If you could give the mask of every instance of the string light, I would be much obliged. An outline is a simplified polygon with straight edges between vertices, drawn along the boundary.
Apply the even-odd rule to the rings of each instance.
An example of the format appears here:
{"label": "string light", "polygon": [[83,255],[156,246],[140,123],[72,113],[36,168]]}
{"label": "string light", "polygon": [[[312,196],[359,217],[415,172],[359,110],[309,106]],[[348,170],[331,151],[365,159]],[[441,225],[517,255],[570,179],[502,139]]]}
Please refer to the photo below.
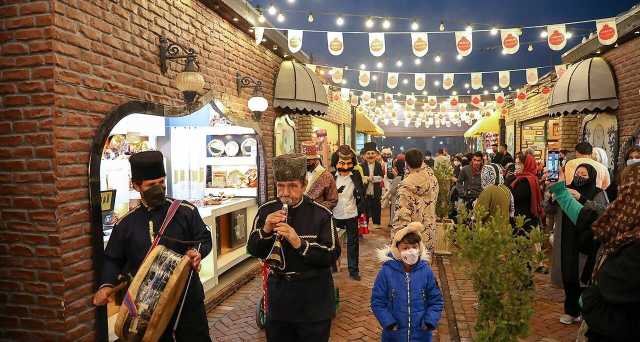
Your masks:
{"label": "string light", "polygon": [[422,95],[426,95],[424,96],[428,95],[428,91],[424,90],[422,93]]}
{"label": "string light", "polygon": [[314,18],[313,13],[310,12],[307,19],[309,23],[313,23],[314,22]]}
{"label": "string light", "polygon": [[440,85],[440,81],[439,80],[435,80],[437,81],[434,81],[434,86],[436,86],[436,87]]}
{"label": "string light", "polygon": [[370,17],[366,20],[365,25],[368,28],[373,28],[374,24],[374,20]]}
{"label": "string light", "polygon": [[382,27],[385,29],[389,29],[391,25],[390,20],[387,18],[385,18],[383,22]]}
{"label": "string light", "polygon": [[418,58],[417,57],[414,61],[415,66],[416,65],[420,65],[421,64],[421,60]]}
{"label": "string light", "polygon": [[465,89],[469,89],[470,86],[469,83],[465,83],[464,86]]}
{"label": "string light", "polygon": [[366,69],[366,65],[365,64],[361,64],[360,67],[361,70],[365,70]]}
{"label": "string light", "polygon": [[541,31],[540,33],[540,37],[543,38],[547,38],[548,36],[548,32],[546,31]]}
{"label": "string light", "polygon": [[508,54],[506,53],[508,52],[504,49],[500,52],[504,55]]}
{"label": "string light", "polygon": [[463,56],[459,54],[456,56],[456,58],[459,62],[460,61],[463,59]]}
{"label": "string light", "polygon": [[457,94],[457,91],[453,91],[452,94],[454,96],[458,95]]}
{"label": "string light", "polygon": [[483,95],[487,95],[490,93],[486,90],[484,90],[483,93]]}
{"label": "string light", "polygon": [[470,33],[473,32],[473,27],[469,25],[468,25],[465,30]]}
{"label": "string light", "polygon": [[277,21],[281,23],[282,22],[284,22],[285,18],[283,14],[281,13],[280,12],[277,16]]}
{"label": "string light", "polygon": [[445,29],[444,21],[441,21],[439,28],[440,31],[444,31]]}
{"label": "string light", "polygon": [[396,62],[396,66],[398,67],[402,67],[403,63],[401,60],[399,60]]}
{"label": "string light", "polygon": [[287,0],[288,3],[291,4],[295,3],[295,0]]}
{"label": "string light", "polygon": [[382,95],[378,95],[377,98],[377,100],[382,100],[383,99]]}
{"label": "string light", "polygon": [[344,23],[344,18],[341,16],[340,16],[336,19],[336,23],[338,26],[342,26]]}
{"label": "string light", "polygon": [[383,66],[384,66],[382,62],[377,62],[376,67],[379,69],[383,68]]}
{"label": "string light", "polygon": [[499,86],[495,85],[491,88],[495,91],[499,90],[498,89],[498,87]]}
{"label": "string light", "polygon": [[498,34],[498,29],[494,27],[492,27],[490,32],[492,36],[493,35],[494,36]]}
{"label": "string light", "polygon": [[438,55],[437,54],[434,58],[434,60],[436,63],[440,63],[441,61],[441,57]]}
{"label": "string light", "polygon": [[528,47],[528,51],[531,52],[533,51],[533,44],[530,43]]}
{"label": "string light", "polygon": [[272,4],[271,4],[268,9],[268,13],[271,15],[276,15],[278,12],[277,8]]}
{"label": "string light", "polygon": [[403,84],[406,84],[404,85],[408,84],[409,80],[408,82],[408,79],[403,79]]}
{"label": "string light", "polygon": [[415,20],[414,19],[411,25],[411,30],[416,31],[419,29],[419,25],[417,21]]}
{"label": "string light", "polygon": [[378,80],[378,76],[377,75],[373,75],[372,78],[373,81],[377,81]]}
{"label": "string light", "polygon": [[567,32],[566,34],[566,38],[569,39],[573,37],[573,33],[571,32]]}
{"label": "string light", "polygon": [[346,85],[347,84],[347,80],[345,79],[343,79],[341,83],[343,84],[341,85]]}

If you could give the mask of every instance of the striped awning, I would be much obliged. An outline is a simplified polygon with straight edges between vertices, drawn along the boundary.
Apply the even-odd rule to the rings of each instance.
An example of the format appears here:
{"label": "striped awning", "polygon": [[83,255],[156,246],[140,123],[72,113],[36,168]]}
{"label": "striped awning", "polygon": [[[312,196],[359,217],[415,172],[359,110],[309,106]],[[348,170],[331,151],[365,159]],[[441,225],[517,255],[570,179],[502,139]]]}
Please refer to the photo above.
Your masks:
{"label": "striped awning", "polygon": [[276,80],[273,105],[283,114],[306,114],[319,116],[325,115],[328,109],[328,102],[326,90],[316,74],[305,66],[292,60],[287,60],[282,62]]}

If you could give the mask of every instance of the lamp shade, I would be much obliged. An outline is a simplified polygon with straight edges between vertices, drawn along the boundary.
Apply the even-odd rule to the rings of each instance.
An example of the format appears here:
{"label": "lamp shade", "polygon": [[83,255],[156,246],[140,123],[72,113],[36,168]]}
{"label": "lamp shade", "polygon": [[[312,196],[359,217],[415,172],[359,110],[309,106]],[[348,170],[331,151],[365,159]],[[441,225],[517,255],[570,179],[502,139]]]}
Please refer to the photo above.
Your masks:
{"label": "lamp shade", "polygon": [[267,100],[263,97],[259,96],[252,96],[248,101],[248,106],[250,111],[255,112],[263,112],[267,110],[268,104]]}
{"label": "lamp shade", "polygon": [[178,74],[176,78],[176,88],[183,92],[195,92],[199,93],[203,90],[205,83],[204,77],[199,72],[195,71],[183,71]]}

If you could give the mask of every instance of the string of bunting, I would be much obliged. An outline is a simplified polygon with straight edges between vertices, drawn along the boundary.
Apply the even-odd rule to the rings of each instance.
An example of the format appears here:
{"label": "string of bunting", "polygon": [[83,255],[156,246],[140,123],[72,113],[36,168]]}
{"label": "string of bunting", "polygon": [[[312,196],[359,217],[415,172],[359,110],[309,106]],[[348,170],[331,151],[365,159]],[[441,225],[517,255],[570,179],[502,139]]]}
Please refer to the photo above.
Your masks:
{"label": "string of bunting", "polygon": [[413,54],[418,57],[424,57],[429,52],[429,34],[453,34],[455,47],[459,55],[463,57],[470,55],[473,50],[473,33],[489,32],[500,37],[503,54],[514,54],[520,50],[520,37],[525,29],[545,28],[541,36],[546,39],[550,49],[554,51],[563,50],[572,34],[567,31],[567,26],[586,23],[595,23],[597,36],[600,43],[604,45],[612,45],[618,40],[618,31],[615,17],[613,18],[595,19],[547,25],[539,25],[498,29],[469,29],[458,31],[430,31],[422,32],[406,31],[384,32],[354,31],[336,31],[305,29],[294,29],[275,27],[265,27],[257,26],[253,27],[256,43],[261,44],[265,30],[287,31],[288,46],[290,53],[296,53],[302,49],[304,32],[326,33],[327,47],[330,54],[334,56],[339,56],[345,51],[344,34],[364,34],[368,35],[370,53],[376,57],[382,56],[386,51],[386,35],[410,35]]}

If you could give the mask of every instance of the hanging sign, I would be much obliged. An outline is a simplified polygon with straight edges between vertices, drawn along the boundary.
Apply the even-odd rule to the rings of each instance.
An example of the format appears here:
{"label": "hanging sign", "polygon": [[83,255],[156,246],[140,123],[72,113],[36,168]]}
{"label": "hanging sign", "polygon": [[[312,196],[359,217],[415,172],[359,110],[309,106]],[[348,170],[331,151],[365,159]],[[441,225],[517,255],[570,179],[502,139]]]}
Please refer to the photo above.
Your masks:
{"label": "hanging sign", "polygon": [[411,35],[412,45],[412,49],[415,56],[420,57],[425,56],[428,51],[429,44],[428,43],[428,37],[427,33],[423,32],[412,32]]}
{"label": "hanging sign", "polygon": [[333,68],[331,71],[331,72],[332,81],[335,83],[341,83],[343,80],[343,69],[341,68]]}
{"label": "hanging sign", "polygon": [[386,75],[388,76],[387,81],[387,87],[391,89],[393,89],[397,87],[398,83],[398,73],[396,72],[390,72]]}
{"label": "hanging sign", "polygon": [[418,73],[414,75],[415,79],[414,81],[415,85],[415,89],[420,91],[424,89],[426,85],[426,75],[423,73]]}
{"label": "hanging sign", "polygon": [[372,101],[371,94],[369,91],[363,91],[361,95],[361,98],[363,102],[371,104],[370,103],[371,99]]}
{"label": "hanging sign", "polygon": [[428,96],[428,98],[427,102],[429,106],[432,110],[437,108],[437,97],[435,96]]}
{"label": "hanging sign", "polygon": [[449,103],[452,108],[456,108],[458,106],[459,102],[458,100],[458,96],[452,96],[450,99]]}
{"label": "hanging sign", "polygon": [[301,50],[302,44],[303,35],[303,31],[301,30],[288,30],[287,36],[288,38],[288,47],[290,52],[292,53],[296,53]]}
{"label": "hanging sign", "polygon": [[481,105],[482,104],[481,97],[480,95],[472,95],[471,98],[471,104],[474,106],[479,108]]}
{"label": "hanging sign", "polygon": [[516,100],[517,99],[519,101],[523,101],[527,99],[527,94],[525,89],[518,89],[517,94]]}
{"label": "hanging sign", "polygon": [[466,31],[455,31],[456,47],[459,55],[466,57],[471,53],[472,49],[472,32]]}
{"label": "hanging sign", "polygon": [[512,54],[516,53],[519,49],[520,43],[519,39],[520,29],[514,28],[510,29],[505,29],[501,30],[501,38],[503,50],[506,54]]}
{"label": "hanging sign", "polygon": [[334,91],[332,91],[331,96],[332,101],[339,101],[341,97],[341,92],[336,90]]}
{"label": "hanging sign", "polygon": [[566,27],[563,23],[559,25],[551,25],[547,26],[547,39],[549,47],[554,51],[558,51],[562,49],[566,46],[567,39],[566,38]]}
{"label": "hanging sign", "polygon": [[254,30],[255,43],[259,45],[262,41],[265,29],[262,27],[255,27]]}
{"label": "hanging sign", "polygon": [[562,75],[566,72],[567,68],[567,66],[566,64],[562,64],[560,65],[556,65],[555,67],[555,71],[558,78],[562,77]]}
{"label": "hanging sign", "polygon": [[345,101],[349,101],[350,97],[350,89],[348,88],[341,88],[341,100],[347,102]]}
{"label": "hanging sign", "polygon": [[416,102],[415,97],[416,96],[410,95],[406,97],[406,102],[405,100],[406,106],[408,106],[410,108],[414,108]]}
{"label": "hanging sign", "polygon": [[351,106],[355,106],[354,107],[358,106],[359,103],[358,96],[354,95],[351,95],[351,100],[350,102]]}
{"label": "hanging sign", "polygon": [[482,80],[482,73],[472,73],[471,76],[471,87],[476,90],[481,88],[483,87]]}
{"label": "hanging sign", "polygon": [[538,83],[538,69],[536,68],[529,68],[527,69],[526,70],[526,74],[527,84],[532,85],[534,85]]}
{"label": "hanging sign", "polygon": [[369,85],[370,79],[370,73],[371,72],[362,70],[359,72],[359,76],[358,78],[360,86],[365,87],[366,87]]}
{"label": "hanging sign", "polygon": [[376,57],[379,57],[383,55],[385,51],[385,40],[384,33],[369,33],[369,46],[371,54]]}
{"label": "hanging sign", "polygon": [[498,107],[502,107],[505,103],[505,99],[503,91],[495,94],[495,102]]}
{"label": "hanging sign", "polygon": [[508,71],[499,71],[499,85],[501,88],[505,88],[509,87],[510,81],[510,72]]}
{"label": "hanging sign", "polygon": [[341,55],[344,49],[344,47],[343,36],[341,32],[327,32],[327,36],[328,48],[331,55],[336,56]]}
{"label": "hanging sign", "polygon": [[609,45],[613,44],[617,41],[618,35],[616,20],[615,18],[611,18],[607,19],[602,19],[596,21],[597,34],[599,42],[604,45]]}
{"label": "hanging sign", "polygon": [[443,75],[443,79],[442,84],[444,89],[447,90],[451,89],[453,87],[454,83],[454,74],[452,73],[446,73],[444,74]]}
{"label": "hanging sign", "polygon": [[384,96],[384,103],[388,106],[393,104],[393,95],[388,93],[385,93]]}

